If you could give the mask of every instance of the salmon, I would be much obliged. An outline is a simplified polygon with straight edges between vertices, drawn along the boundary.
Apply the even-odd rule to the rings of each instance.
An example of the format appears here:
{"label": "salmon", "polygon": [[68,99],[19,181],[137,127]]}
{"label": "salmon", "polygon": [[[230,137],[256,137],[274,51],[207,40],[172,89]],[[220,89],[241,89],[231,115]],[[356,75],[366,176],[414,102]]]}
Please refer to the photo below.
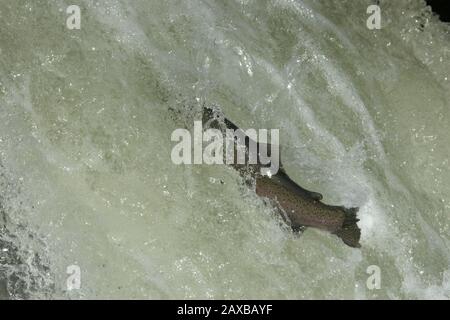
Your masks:
{"label": "salmon", "polygon": [[[248,178],[249,173],[255,186],[256,194],[261,197],[271,200],[275,205],[287,224],[291,227],[294,232],[299,232],[308,227],[319,229],[333,234],[340,238],[347,245],[354,248],[360,248],[360,243],[361,231],[357,224],[359,220],[357,217],[358,208],[346,208],[342,206],[333,206],[322,202],[322,194],[306,190],[300,186],[290,178],[281,164],[278,172],[270,176],[265,176],[260,174],[260,170],[261,164],[231,164],[243,176]],[[209,128],[240,130],[235,124],[225,117],[216,109],[205,107],[203,109],[203,121]],[[248,149],[250,138],[246,137],[245,141],[248,157]],[[261,144],[257,144],[259,153]],[[269,151],[272,149],[269,144]]]}

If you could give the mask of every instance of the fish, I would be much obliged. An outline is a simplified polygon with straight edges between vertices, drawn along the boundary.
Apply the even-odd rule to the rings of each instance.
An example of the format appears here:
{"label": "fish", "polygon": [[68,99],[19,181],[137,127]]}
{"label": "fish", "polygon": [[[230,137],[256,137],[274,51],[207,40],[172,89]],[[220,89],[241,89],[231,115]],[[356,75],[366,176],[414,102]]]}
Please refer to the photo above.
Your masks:
{"label": "fish", "polygon": [[[259,197],[267,199],[275,205],[286,224],[290,226],[293,232],[300,233],[309,227],[325,231],[337,236],[348,246],[354,248],[361,248],[360,242],[361,231],[357,223],[359,220],[357,216],[359,208],[355,207],[347,208],[343,206],[335,206],[324,203],[322,194],[305,189],[291,179],[281,163],[277,172],[272,175],[263,175],[259,172],[262,166],[259,162],[256,164],[231,164],[245,179],[246,183],[252,184],[255,188],[256,193]],[[202,121],[208,128],[221,129],[224,133],[227,129],[236,130],[242,130],[237,126],[224,116],[220,109],[216,107],[203,106],[203,112]],[[245,152],[248,159],[249,147],[251,141],[250,137],[245,136]],[[270,153],[273,148],[269,143],[265,147]],[[263,144],[255,142],[257,146],[258,153]]]}

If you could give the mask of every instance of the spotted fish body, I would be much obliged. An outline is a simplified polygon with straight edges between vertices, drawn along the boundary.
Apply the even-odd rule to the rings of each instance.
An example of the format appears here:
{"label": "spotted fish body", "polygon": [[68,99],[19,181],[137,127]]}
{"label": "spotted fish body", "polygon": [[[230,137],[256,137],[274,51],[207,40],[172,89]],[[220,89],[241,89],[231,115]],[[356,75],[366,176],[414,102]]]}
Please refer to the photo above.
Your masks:
{"label": "spotted fish body", "polygon": [[309,197],[305,197],[299,194],[294,192],[282,184],[278,183],[275,179],[266,177],[259,177],[256,182],[256,192],[259,196],[271,199],[275,201],[289,218],[291,226],[295,229],[304,226],[313,227],[331,232],[335,232],[341,228],[345,219],[345,212],[333,209],[319,201]]}
{"label": "spotted fish body", "polygon": [[273,200],[287,217],[287,223],[291,226],[293,230],[300,230],[306,227],[311,227],[327,231],[337,235],[348,245],[352,247],[360,247],[359,241],[360,237],[360,230],[356,224],[358,220],[356,217],[357,208],[352,208],[348,209],[343,207],[327,205],[320,201],[321,195],[317,193],[310,192],[298,186],[298,190],[290,181],[289,177],[282,171],[278,176],[270,177],[256,177],[256,193],[260,196]]}

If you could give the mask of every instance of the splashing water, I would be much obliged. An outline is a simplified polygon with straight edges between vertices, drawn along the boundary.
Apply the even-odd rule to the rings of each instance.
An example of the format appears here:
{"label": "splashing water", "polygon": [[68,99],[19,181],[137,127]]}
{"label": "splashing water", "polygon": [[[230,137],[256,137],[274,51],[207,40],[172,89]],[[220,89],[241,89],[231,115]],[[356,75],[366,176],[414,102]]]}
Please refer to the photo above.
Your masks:
{"label": "splashing water", "polygon": [[[366,26],[368,1],[255,0],[217,1],[154,1],[140,0],[78,1],[81,8],[81,30],[69,30],[66,26],[68,1],[53,0],[0,1],[0,68],[0,296],[16,298],[364,298],[450,298],[450,244],[449,240],[450,180],[449,161],[450,43],[449,26],[440,22],[420,0],[380,1],[382,29],[370,31]],[[309,228],[302,236],[293,235],[282,223],[276,211],[244,186],[235,171],[224,166],[175,166],[170,160],[172,130],[189,122],[200,105],[219,105],[230,119],[243,128],[279,128],[283,162],[289,175],[303,187],[323,193],[325,203],[360,207],[361,250],[345,247],[337,237]],[[371,290],[367,285],[367,268],[378,265],[381,277],[380,289]],[[79,266],[81,287],[68,291],[68,266]]]}

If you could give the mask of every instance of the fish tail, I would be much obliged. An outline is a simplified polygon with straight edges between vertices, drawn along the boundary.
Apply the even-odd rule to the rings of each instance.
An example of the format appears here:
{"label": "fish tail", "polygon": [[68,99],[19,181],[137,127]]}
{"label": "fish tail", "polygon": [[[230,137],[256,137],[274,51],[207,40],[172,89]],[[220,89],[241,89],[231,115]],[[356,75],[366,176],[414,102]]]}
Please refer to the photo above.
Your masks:
{"label": "fish tail", "polygon": [[359,220],[357,217],[357,213],[360,208],[344,208],[345,218],[343,223],[342,228],[335,232],[336,235],[342,239],[344,243],[351,247],[359,248],[361,246],[359,242],[361,234],[361,231],[357,224]]}

